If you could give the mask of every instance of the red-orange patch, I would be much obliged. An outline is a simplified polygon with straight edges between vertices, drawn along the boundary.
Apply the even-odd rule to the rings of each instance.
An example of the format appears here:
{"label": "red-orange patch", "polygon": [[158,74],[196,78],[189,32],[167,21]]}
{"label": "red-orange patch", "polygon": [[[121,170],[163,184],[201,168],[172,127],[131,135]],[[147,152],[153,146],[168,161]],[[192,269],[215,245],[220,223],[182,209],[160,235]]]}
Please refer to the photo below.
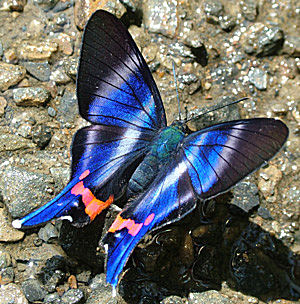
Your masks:
{"label": "red-orange patch", "polygon": [[[86,214],[88,214],[92,222],[94,218],[110,205],[113,201],[114,197],[113,195],[110,195],[108,199],[106,201],[102,201],[96,198],[90,189],[85,187],[84,186],[83,182],[82,181],[78,183],[71,189],[71,194],[76,195],[81,195],[82,197],[82,201],[84,204],[86,208],[85,209]],[[86,177],[89,173],[85,175]],[[85,172],[88,171],[87,169]]]}
{"label": "red-orange patch", "polygon": [[153,220],[155,216],[154,212],[153,214],[152,212],[146,219],[144,223],[145,226],[149,225]]}
{"label": "red-orange patch", "polygon": [[90,174],[90,171],[88,170],[86,170],[80,175],[79,180],[85,179],[84,178]]}

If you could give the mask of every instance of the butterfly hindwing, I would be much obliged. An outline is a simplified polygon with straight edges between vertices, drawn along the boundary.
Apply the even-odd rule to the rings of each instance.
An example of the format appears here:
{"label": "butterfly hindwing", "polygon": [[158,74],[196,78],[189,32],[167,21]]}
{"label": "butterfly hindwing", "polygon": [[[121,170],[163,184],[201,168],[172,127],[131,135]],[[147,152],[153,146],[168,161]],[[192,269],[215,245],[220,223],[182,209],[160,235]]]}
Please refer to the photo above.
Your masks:
{"label": "butterfly hindwing", "polygon": [[224,123],[210,127],[194,133],[184,138],[175,156],[169,157],[173,159],[167,166],[162,168],[160,173],[151,185],[149,189],[123,210],[112,225],[103,241],[106,245],[108,253],[107,266],[107,281],[116,287],[118,278],[130,254],[136,245],[147,232],[177,220],[193,210],[198,199],[207,199],[227,190],[269,160],[280,150],[288,135],[288,128],[279,120],[258,118],[258,119],[243,120]]}
{"label": "butterfly hindwing", "polygon": [[77,79],[78,83],[77,88],[77,92],[80,112],[83,117],[94,123],[105,124],[132,128],[143,131],[157,129],[166,126],[166,120],[164,110],[158,90],[149,69],[136,45],[128,31],[122,23],[110,13],[103,11],[97,11],[92,15],[86,28],[83,37],[82,49]]}
{"label": "butterfly hindwing", "polygon": [[58,196],[40,208],[21,219],[12,223],[16,227],[36,225],[58,217],[67,216],[74,224],[83,225],[91,220],[121,194],[128,181],[131,170],[147,151],[150,142],[160,129],[166,127],[166,118],[159,93],[151,74],[139,50],[122,22],[108,12],[102,11],[97,11],[90,18],[84,31],[77,81],[77,93],[80,115],[95,125],[80,129],[74,137],[72,149],[72,171],[71,180]]}

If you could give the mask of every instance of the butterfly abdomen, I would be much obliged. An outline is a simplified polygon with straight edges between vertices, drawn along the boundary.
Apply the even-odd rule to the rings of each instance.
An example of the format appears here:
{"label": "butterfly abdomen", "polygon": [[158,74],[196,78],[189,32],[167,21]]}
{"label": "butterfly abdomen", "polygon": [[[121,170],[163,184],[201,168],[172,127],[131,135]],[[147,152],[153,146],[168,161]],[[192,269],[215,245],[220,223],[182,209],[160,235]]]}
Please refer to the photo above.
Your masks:
{"label": "butterfly abdomen", "polygon": [[135,196],[137,194],[142,192],[147,189],[156,176],[161,166],[169,162],[175,152],[178,145],[184,137],[184,133],[177,128],[172,126],[164,129],[153,142],[151,149],[142,162],[135,171],[130,180],[128,185],[127,194],[128,198]]}

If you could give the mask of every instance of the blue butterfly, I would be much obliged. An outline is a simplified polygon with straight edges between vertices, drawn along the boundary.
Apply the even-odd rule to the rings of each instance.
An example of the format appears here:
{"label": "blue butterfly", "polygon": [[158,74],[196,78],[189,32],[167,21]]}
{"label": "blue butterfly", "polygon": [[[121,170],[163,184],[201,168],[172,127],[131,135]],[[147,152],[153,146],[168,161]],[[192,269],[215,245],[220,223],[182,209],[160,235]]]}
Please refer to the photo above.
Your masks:
{"label": "blue butterfly", "polygon": [[192,211],[195,207],[198,200],[204,200],[214,197],[227,190],[271,159],[282,147],[288,137],[288,128],[280,120],[261,118],[232,121],[215,125],[188,135],[184,121],[177,121],[167,127],[165,113],[159,92],[145,61],[125,26],[110,13],[100,10],[91,15],[84,32],[77,81],[77,92],[80,115],[92,124],[81,129],[74,136],[72,148],[72,171],[70,181],[60,194],[42,207],[21,219],[13,221],[13,225],[17,228],[36,225],[57,218],[68,218],[74,225],[81,226],[90,222],[113,202],[126,195],[129,202],[119,214],[103,239],[103,244],[107,251],[107,282],[116,287],[123,268],[132,251],[146,233],[178,220]]}

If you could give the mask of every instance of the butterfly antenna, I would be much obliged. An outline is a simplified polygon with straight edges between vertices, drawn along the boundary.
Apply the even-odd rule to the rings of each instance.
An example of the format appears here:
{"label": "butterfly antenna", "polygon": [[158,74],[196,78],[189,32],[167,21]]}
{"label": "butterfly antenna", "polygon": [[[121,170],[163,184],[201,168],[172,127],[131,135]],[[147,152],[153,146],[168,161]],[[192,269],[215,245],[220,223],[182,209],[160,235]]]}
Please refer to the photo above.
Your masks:
{"label": "butterfly antenna", "polygon": [[192,120],[197,119],[200,117],[212,112],[226,107],[229,106],[233,105],[245,100],[249,99],[249,97],[244,97],[240,99],[229,103],[227,104],[218,106],[212,109],[198,115],[194,117],[190,117],[192,118],[186,120],[185,122],[188,122]]}
{"label": "butterfly antenna", "polygon": [[172,60],[172,64],[173,72],[174,80],[176,92],[178,104],[178,107],[179,119],[181,122],[181,114],[180,103],[178,91],[177,80],[175,69],[175,64],[174,60]]}

